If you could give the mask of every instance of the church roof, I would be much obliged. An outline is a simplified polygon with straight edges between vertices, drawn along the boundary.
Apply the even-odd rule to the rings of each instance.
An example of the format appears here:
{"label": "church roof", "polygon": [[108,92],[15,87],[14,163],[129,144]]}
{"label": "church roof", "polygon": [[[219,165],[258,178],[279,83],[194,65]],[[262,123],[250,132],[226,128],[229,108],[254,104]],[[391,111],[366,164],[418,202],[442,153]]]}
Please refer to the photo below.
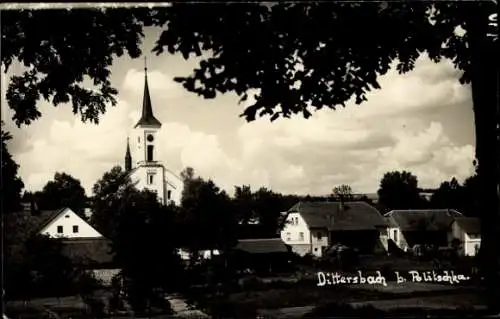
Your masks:
{"label": "church roof", "polygon": [[135,126],[136,127],[140,126],[161,127],[161,122],[155,118],[153,114],[151,101],[148,84],[147,75],[147,68],[145,68],[145,84],[144,89],[143,104],[141,117]]}

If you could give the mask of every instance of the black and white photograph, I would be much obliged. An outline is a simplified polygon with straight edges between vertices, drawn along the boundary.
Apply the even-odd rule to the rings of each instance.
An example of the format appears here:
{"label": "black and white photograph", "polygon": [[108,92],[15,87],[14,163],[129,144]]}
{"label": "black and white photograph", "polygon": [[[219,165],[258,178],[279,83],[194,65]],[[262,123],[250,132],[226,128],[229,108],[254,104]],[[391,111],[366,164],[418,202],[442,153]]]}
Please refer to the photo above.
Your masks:
{"label": "black and white photograph", "polygon": [[478,1],[341,1],[93,3],[8,3],[0,5],[1,45],[1,319],[256,318],[500,318],[500,59],[496,0]]}

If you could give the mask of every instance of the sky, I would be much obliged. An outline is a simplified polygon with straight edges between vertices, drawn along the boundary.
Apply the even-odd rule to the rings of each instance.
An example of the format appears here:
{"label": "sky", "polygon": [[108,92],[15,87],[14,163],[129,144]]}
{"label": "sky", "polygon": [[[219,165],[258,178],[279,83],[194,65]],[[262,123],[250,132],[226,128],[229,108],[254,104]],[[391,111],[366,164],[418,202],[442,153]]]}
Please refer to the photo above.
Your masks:
{"label": "sky", "polygon": [[[239,104],[237,95],[231,94],[220,95],[215,99],[207,100],[187,91],[179,84],[173,81],[173,77],[190,75],[198,60],[184,60],[182,56],[150,53],[158,34],[158,29],[148,29],[142,50],[148,59],[148,78],[154,114],[163,124],[158,137],[158,156],[171,171],[178,174],[187,166],[193,167],[198,175],[212,180],[232,195],[235,185],[249,185],[254,189],[266,187],[278,192],[293,194],[327,195],[336,185],[349,184],[355,193],[375,193],[385,172],[405,169],[418,177],[420,187],[430,188],[454,177],[461,181],[472,174],[475,139],[470,86],[458,84],[459,73],[447,59],[436,65],[423,55],[417,61],[414,71],[400,76],[394,69],[378,79],[382,89],[368,93],[368,101],[358,106],[349,102],[345,108],[317,111],[307,120],[300,115],[289,119],[280,119],[271,123],[267,117],[248,123],[239,116],[247,104]],[[21,65],[15,65],[5,74],[2,69],[2,118],[14,138],[7,146],[20,166],[19,173],[29,191],[40,190],[58,172],[65,172],[80,180],[89,196],[93,184],[115,165],[123,166],[127,137],[140,115],[144,86],[143,57],[134,60],[124,57],[114,60],[111,81],[119,91],[117,106],[108,108],[99,125],[81,122],[79,116],[72,115],[70,105],[61,105],[56,108],[43,100],[39,106],[43,116],[28,126],[17,128],[11,120],[12,114],[5,101],[6,85],[12,75],[21,73]]]}

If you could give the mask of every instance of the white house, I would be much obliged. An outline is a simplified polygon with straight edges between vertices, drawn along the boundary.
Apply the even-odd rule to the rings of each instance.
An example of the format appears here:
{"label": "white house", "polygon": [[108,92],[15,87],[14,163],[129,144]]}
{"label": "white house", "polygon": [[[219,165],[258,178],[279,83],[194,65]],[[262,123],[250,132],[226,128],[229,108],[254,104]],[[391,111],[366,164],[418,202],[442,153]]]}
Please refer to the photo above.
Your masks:
{"label": "white house", "polygon": [[325,249],[333,244],[340,243],[362,250],[375,251],[380,244],[380,231],[385,229],[385,222],[378,210],[366,202],[356,201],[342,203],[329,201],[327,202],[299,202],[291,208],[286,216],[284,226],[281,232],[281,237],[284,242],[291,247],[292,251],[300,255],[311,254],[317,257],[321,257]]}
{"label": "white house", "polygon": [[286,223],[281,233],[281,238],[286,244],[291,246],[292,251],[302,256],[306,254],[311,253],[319,257],[321,254],[323,247],[328,247],[328,238],[326,232],[316,231],[316,232],[311,229],[299,212],[290,212],[286,218]]}
{"label": "white house", "polygon": [[71,239],[78,238],[103,238],[103,236],[94,228],[69,208],[62,208],[62,209],[47,212],[42,225],[41,225],[39,233],[44,235],[48,235],[52,238],[67,238]]}
{"label": "white house", "polygon": [[458,239],[460,244],[460,251],[462,255],[469,256],[473,256],[477,255],[480,247],[481,241],[481,227],[479,218],[467,217],[456,217],[453,222],[450,230],[448,239],[451,244],[454,239]]}
{"label": "white house", "polygon": [[[162,125],[160,121],[153,115],[152,106],[148,85],[147,76],[147,69],[145,69],[145,82],[142,111],[141,117],[133,129],[131,144],[128,138],[125,159],[125,169],[128,173],[133,183],[135,183],[137,189],[142,190],[146,189],[156,193],[160,202],[166,205],[171,204],[180,205],[183,183],[179,177],[164,166],[157,158],[158,148],[157,137]],[[135,162],[135,166],[132,165],[132,158]],[[132,149],[129,145],[132,144]]]}

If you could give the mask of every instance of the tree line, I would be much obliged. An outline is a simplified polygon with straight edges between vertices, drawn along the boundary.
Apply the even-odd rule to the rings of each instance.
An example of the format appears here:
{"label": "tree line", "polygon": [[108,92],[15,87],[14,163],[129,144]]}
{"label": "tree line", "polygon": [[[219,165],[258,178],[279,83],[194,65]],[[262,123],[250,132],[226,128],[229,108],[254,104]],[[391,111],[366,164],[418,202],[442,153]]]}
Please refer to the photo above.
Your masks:
{"label": "tree line", "polygon": [[[364,200],[374,205],[382,212],[392,209],[454,208],[473,216],[476,212],[477,179],[475,174],[461,184],[454,178],[441,184],[434,192],[430,200],[424,199],[416,176],[406,171],[394,171],[385,173],[380,182],[378,204],[365,197],[354,194],[350,185],[339,185],[333,188],[330,196],[310,196],[284,195],[262,187],[256,190],[247,185],[235,186],[233,194],[229,194],[217,186],[215,182],[197,175],[193,168],[186,168],[181,174],[184,185],[180,206],[159,204],[155,193],[138,190],[122,168],[117,166],[104,173],[92,188],[93,195],[88,197],[79,179],[60,171],[39,191],[21,193],[23,186],[21,179],[17,175],[18,166],[9,155],[3,139],[2,169],[7,169],[3,182],[19,186],[11,198],[7,198],[10,211],[4,210],[6,223],[6,287],[10,295],[21,294],[23,298],[29,298],[26,293],[44,292],[59,295],[71,291],[86,292],[96,284],[73,265],[71,260],[61,254],[61,241],[32,235],[38,230],[32,222],[33,216],[20,212],[20,202],[32,202],[31,208],[50,210],[68,207],[85,219],[111,241],[111,250],[115,257],[114,261],[122,270],[121,275],[124,280],[129,303],[138,311],[142,311],[157,298],[156,292],[183,289],[190,280],[177,252],[178,247],[185,247],[191,254],[191,264],[196,261],[200,250],[220,251],[224,254],[239,238],[256,238],[276,237],[283,226],[283,213],[300,200]],[[87,207],[93,212],[91,217],[84,215]]]}

